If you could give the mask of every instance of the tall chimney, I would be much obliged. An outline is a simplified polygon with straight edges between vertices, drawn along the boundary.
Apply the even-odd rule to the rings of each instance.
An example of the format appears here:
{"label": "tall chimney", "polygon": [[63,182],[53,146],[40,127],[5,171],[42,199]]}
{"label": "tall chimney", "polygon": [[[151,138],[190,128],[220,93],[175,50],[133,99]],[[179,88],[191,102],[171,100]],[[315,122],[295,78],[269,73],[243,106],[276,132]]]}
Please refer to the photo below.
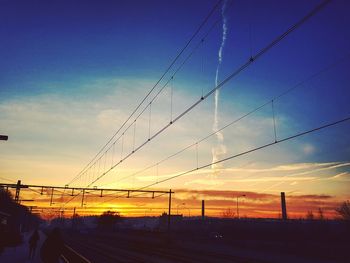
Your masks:
{"label": "tall chimney", "polygon": [[203,199],[202,201],[202,220],[206,219],[205,218],[205,203]]}
{"label": "tall chimney", "polygon": [[282,214],[282,218],[283,220],[287,220],[287,216],[286,203],[285,196],[285,192],[281,192],[281,200]]}

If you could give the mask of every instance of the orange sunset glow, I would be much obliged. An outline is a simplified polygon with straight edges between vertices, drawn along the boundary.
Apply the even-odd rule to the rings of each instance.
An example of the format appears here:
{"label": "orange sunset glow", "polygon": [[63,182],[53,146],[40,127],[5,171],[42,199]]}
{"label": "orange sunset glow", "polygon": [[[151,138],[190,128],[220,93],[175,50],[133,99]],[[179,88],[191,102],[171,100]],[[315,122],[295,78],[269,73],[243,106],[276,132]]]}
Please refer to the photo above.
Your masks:
{"label": "orange sunset glow", "polygon": [[[274,0],[188,0],[164,1],[158,0],[46,1],[2,0],[0,6],[0,149],[0,237],[0,262],[70,262],[100,263],[129,262],[171,263],[182,262],[344,262],[346,247],[349,243],[350,195],[350,29],[350,2],[343,0],[278,1]],[[19,252],[15,256],[10,247]]]}

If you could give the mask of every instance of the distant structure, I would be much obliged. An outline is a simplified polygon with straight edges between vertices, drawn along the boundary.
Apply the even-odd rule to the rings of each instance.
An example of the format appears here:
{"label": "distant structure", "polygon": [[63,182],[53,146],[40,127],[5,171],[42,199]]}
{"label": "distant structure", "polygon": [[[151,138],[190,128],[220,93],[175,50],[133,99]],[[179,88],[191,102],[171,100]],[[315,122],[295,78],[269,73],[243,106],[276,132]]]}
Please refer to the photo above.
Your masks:
{"label": "distant structure", "polygon": [[170,215],[165,212],[163,212],[161,216],[159,218],[159,229],[163,231],[166,230],[170,231],[170,225],[169,221],[171,221],[171,225],[176,227],[178,225],[182,222],[183,218],[183,216],[181,215]]}
{"label": "distant structure", "polygon": [[19,203],[19,196],[21,188],[21,180],[18,180],[16,187],[15,200],[16,203]]}
{"label": "distant structure", "polygon": [[285,196],[285,192],[281,192],[281,200],[282,214],[282,218],[283,220],[287,220],[287,216],[286,203]]}
{"label": "distant structure", "polygon": [[206,219],[205,218],[205,202],[206,201],[202,200],[202,220]]}

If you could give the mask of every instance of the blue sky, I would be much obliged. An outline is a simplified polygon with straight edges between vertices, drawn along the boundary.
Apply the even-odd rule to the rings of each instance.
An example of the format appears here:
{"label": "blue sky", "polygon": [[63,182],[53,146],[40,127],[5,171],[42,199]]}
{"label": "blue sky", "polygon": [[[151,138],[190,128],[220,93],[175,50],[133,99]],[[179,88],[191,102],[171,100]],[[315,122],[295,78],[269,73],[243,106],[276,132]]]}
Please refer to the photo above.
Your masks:
{"label": "blue sky", "polygon": [[[0,33],[3,37],[0,54],[0,81],[2,100],[13,97],[46,93],[57,93],[78,96],[83,92],[82,88],[96,79],[122,77],[156,79],[183,45],[211,8],[215,1],[197,1],[166,3],[162,1],[135,1],[125,2],[107,1],[101,4],[93,1],[82,2],[48,1],[2,1],[1,26]],[[335,1],[323,11],[273,50],[231,83],[239,85],[250,86],[245,92],[249,96],[270,97],[286,87],[291,86],[341,58],[349,53],[350,37],[347,28],[349,20],[346,15],[350,5],[345,1]],[[254,53],[259,50],[276,36],[282,32],[314,6],[319,1],[295,1],[284,4],[273,1],[255,2],[243,1],[232,4],[228,12],[228,37],[219,79],[227,75],[244,62],[250,54],[250,45]],[[195,55],[180,74],[179,83],[192,81],[208,88],[212,86],[217,60],[217,52],[220,42],[220,25],[218,25],[209,36],[203,47]],[[348,80],[346,74],[347,60],[336,69],[336,75],[324,79],[337,86],[339,81],[341,86]],[[340,94],[349,93],[346,87],[338,87],[332,91],[337,100],[342,99],[345,105],[347,97]],[[220,14],[215,14],[210,22],[218,18]],[[251,43],[249,39],[249,26],[251,30]],[[234,92],[236,88],[225,88]],[[201,73],[201,62],[204,68]]]}
{"label": "blue sky", "polygon": [[[52,184],[64,184],[77,174],[121,124],[153,85],[217,1],[1,1],[0,3],[0,91],[0,133],[9,134],[11,140],[1,145],[2,175],[16,180],[20,177],[35,183],[45,180]],[[350,4],[344,0],[332,2],[303,26],[294,32],[220,90],[219,105],[219,128],[302,81],[308,79],[302,86],[275,101],[278,138],[282,138],[350,115],[349,66],[350,43],[349,18]],[[306,14],[321,1],[233,1],[226,13],[228,31],[223,53],[223,61],[220,67],[219,80],[223,79],[245,62],[250,57]],[[349,124],[341,125],[303,138],[249,158],[227,163],[221,168],[246,167],[249,171],[238,170],[243,174],[257,168],[274,170],[281,165],[296,165],[307,163],[310,170],[324,163],[333,173],[326,174],[314,172],[311,182],[319,175],[321,185],[331,184],[322,177],[342,179],[348,187],[350,180],[348,163],[350,154]],[[190,46],[185,55],[201,40],[214,21],[220,20],[200,47],[177,75],[172,83],[173,91],[173,116],[181,112],[214,86],[215,73],[222,36],[222,22],[219,8]],[[120,173],[127,174],[144,165],[155,162],[212,132],[214,100],[212,95],[191,113],[135,157],[136,161],[122,165]],[[224,132],[225,156],[273,140],[270,104],[260,111]],[[168,87],[158,98],[152,109],[153,116],[152,133],[169,122],[170,111],[169,106],[170,91]],[[167,176],[189,169],[193,163],[193,152],[183,156],[160,172]],[[204,183],[195,175],[188,181],[179,180],[178,187],[214,187],[231,178],[217,178],[217,184]],[[214,137],[203,143],[202,162],[210,161],[213,147],[218,143]],[[334,185],[317,190],[317,194],[345,192],[337,180]],[[269,189],[272,181],[267,178],[263,186],[254,189],[248,184],[239,186],[254,191]],[[292,191],[297,183],[284,181],[285,175],[278,174],[282,186]],[[300,193],[315,192],[311,183],[299,188]],[[147,131],[148,120],[145,113],[139,128]],[[136,142],[141,144],[145,135],[138,131]],[[110,175],[103,183],[115,183],[115,175]],[[135,185],[140,186],[149,180],[140,179]],[[329,69],[310,79],[312,75],[328,67]],[[230,171],[221,171],[221,177]],[[346,165],[329,165],[340,162]],[[47,179],[47,174],[52,174],[53,178]],[[226,186],[234,188],[235,182]],[[167,75],[162,84],[171,76]]]}
{"label": "blue sky", "polygon": [[[32,1],[2,1],[0,33],[2,37],[0,66],[2,91],[7,95],[18,92],[41,92],[46,83],[64,83],[72,93],[76,90],[68,85],[78,82],[89,82],[92,78],[123,76],[132,76],[157,78],[182,46],[212,7],[216,1],[176,1],[171,3],[163,1],[106,1],[99,3],[92,1]],[[274,80],[286,83],[290,78],[285,78],[288,70],[281,68],[275,69],[277,62],[282,63],[286,61],[293,66],[294,73],[299,79],[298,71],[308,74],[307,69],[311,74],[318,64],[326,64],[344,55],[349,44],[349,36],[346,29],[349,21],[346,16],[349,5],[346,1],[335,1],[321,13],[272,52],[267,57],[260,68],[269,67],[260,74],[273,76]],[[312,8],[319,1],[290,1],[284,4],[277,1],[241,2],[233,3],[228,12],[229,25],[228,46],[224,51],[225,58],[222,75],[229,72],[249,57],[249,25],[252,32],[252,48],[255,52]],[[204,58],[209,67],[215,67],[220,30],[214,30],[206,43],[207,52]],[[199,55],[196,60],[202,59]]]}
{"label": "blue sky", "polygon": [[180,2],[171,4],[163,1],[138,2],[126,1],[122,2],[108,1],[101,3],[94,1],[55,1],[51,2],[43,1],[2,1],[1,16],[1,23],[7,27],[1,27],[1,35],[6,36],[2,42],[2,61],[0,66],[2,73],[2,85],[11,87],[7,89],[20,91],[27,90],[20,83],[31,85],[31,90],[40,89],[35,87],[34,83],[57,82],[71,83],[73,81],[90,81],[92,77],[109,77],[119,75],[135,75],[156,78],[192,33],[214,3],[209,1],[205,4]]}

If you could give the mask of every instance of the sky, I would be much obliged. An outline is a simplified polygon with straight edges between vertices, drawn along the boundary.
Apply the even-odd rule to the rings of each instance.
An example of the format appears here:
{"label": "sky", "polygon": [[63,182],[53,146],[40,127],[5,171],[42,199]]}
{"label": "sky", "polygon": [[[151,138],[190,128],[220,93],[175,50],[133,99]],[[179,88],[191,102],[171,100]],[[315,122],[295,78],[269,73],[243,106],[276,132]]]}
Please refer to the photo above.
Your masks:
{"label": "sky", "polygon": [[[334,208],[349,198],[350,174],[350,123],[346,122],[213,165],[213,159],[223,159],[275,141],[345,118],[350,116],[349,65],[350,48],[349,16],[350,4],[344,0],[334,0],[318,13],[219,89],[217,103],[213,94],[201,101],[201,97],[215,87],[215,79],[219,61],[219,50],[222,45],[222,60],[218,72],[219,83],[308,13],[322,1],[222,1],[218,7],[175,63],[126,125],[111,141],[87,170],[83,169],[115,133],[159,79],[217,2],[209,1],[14,1],[0,0],[0,19],[0,125],[0,134],[7,134],[10,140],[0,142],[0,181],[6,183],[21,180],[24,184],[88,186],[111,188],[136,189],[151,185],[151,189],[175,190],[174,207],[200,214],[200,199],[206,199],[209,214],[217,216],[227,209],[235,208],[236,197],[241,195],[243,215],[261,217],[277,217],[279,213],[279,193],[286,192],[289,215],[300,217],[321,207],[329,217],[334,217]],[[102,211],[97,207],[112,206],[125,214],[160,214],[167,206],[166,198],[96,200],[92,197],[83,213]],[[198,100],[199,104],[148,143],[148,139],[179,116]],[[25,192],[39,204],[46,207],[50,191],[42,196],[32,192]],[[67,200],[58,194],[54,207]],[[71,208],[80,202],[78,197],[66,206]],[[226,126],[220,133],[212,134],[214,129]],[[246,114],[261,106],[259,110],[241,119]],[[227,29],[223,44],[223,28]]]}

